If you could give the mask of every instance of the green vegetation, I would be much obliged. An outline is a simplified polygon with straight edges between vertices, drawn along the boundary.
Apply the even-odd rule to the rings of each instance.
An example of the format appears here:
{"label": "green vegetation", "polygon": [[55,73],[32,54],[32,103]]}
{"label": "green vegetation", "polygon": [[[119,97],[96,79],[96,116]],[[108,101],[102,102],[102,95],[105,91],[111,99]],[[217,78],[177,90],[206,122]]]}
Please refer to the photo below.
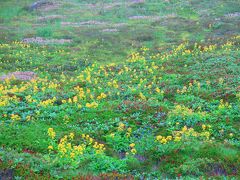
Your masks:
{"label": "green vegetation", "polygon": [[220,178],[238,179],[240,175],[240,140],[239,122],[240,116],[240,79],[239,46],[240,42],[239,29],[239,3],[235,1],[180,1],[92,1],[72,0],[50,1],[34,10],[28,8],[34,1],[29,0],[23,2],[12,1],[0,2],[0,27],[1,31],[0,58],[0,179],[13,176],[17,179],[47,179],[94,178],[99,177],[103,179],[125,178],[144,179],[176,179]]}

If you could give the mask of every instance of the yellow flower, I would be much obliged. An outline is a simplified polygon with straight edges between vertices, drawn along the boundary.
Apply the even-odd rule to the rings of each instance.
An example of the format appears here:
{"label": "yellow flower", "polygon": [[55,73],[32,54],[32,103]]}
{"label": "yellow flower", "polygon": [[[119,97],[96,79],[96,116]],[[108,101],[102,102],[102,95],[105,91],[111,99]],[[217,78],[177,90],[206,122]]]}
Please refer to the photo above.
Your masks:
{"label": "yellow flower", "polygon": [[70,133],[69,136],[72,140],[74,137],[74,133]]}
{"label": "yellow flower", "polygon": [[156,139],[159,141],[163,138],[160,134],[159,136],[156,136]]}
{"label": "yellow flower", "polygon": [[99,105],[95,102],[91,102],[93,103],[86,103],[86,107],[91,108],[97,108],[98,106]]}
{"label": "yellow flower", "polygon": [[139,96],[142,100],[146,100],[146,97],[141,93],[140,92]]}
{"label": "yellow flower", "polygon": [[162,144],[166,144],[167,143],[167,139],[166,138],[162,138],[162,140],[160,141]]}
{"label": "yellow flower", "polygon": [[27,121],[30,121],[31,120],[31,116],[28,115],[26,118]]}
{"label": "yellow flower", "polygon": [[75,153],[73,152],[71,152],[70,155],[71,158],[74,158],[75,157]]}
{"label": "yellow flower", "polygon": [[121,122],[120,121],[118,128],[119,131],[123,131],[123,130],[125,127],[125,125]]}
{"label": "yellow flower", "polygon": [[187,130],[187,126],[184,126],[182,129],[183,132],[186,132]]}
{"label": "yellow flower", "polygon": [[107,97],[107,95],[103,93],[101,93],[97,98],[98,100],[103,99]]}
{"label": "yellow flower", "polygon": [[48,134],[50,138],[54,139],[56,135],[56,133],[55,133],[53,128],[49,128],[48,130]]}
{"label": "yellow flower", "polygon": [[203,131],[204,130],[206,129],[206,125],[204,123],[202,126]]}
{"label": "yellow flower", "polygon": [[161,91],[158,87],[155,89],[157,93],[160,93]]}
{"label": "yellow flower", "polygon": [[135,152],[137,152],[135,148],[131,149],[131,152],[133,155],[137,153]]}
{"label": "yellow flower", "polygon": [[91,104],[90,103],[86,103],[86,107],[91,108]]}
{"label": "yellow flower", "polygon": [[49,145],[48,148],[49,150],[53,150],[53,146],[51,145]]}
{"label": "yellow flower", "polygon": [[73,148],[72,147],[71,143],[67,143],[67,148],[69,149]]}
{"label": "yellow flower", "polygon": [[15,114],[11,114],[11,118],[13,121],[17,121],[21,120],[21,117],[20,116],[16,114],[15,116]]}
{"label": "yellow flower", "polygon": [[134,142],[133,144],[132,142],[129,146],[132,148],[135,146]]}
{"label": "yellow flower", "polygon": [[76,103],[77,103],[78,99],[77,96],[74,96],[73,98],[73,102]]}
{"label": "yellow flower", "polygon": [[166,139],[170,141],[171,139],[172,141],[172,136],[167,136],[167,138]]}
{"label": "yellow flower", "polygon": [[127,130],[129,132],[133,131],[131,130],[133,129],[129,127]]}
{"label": "yellow flower", "polygon": [[181,139],[181,137],[176,136],[174,140],[176,142],[180,141]]}

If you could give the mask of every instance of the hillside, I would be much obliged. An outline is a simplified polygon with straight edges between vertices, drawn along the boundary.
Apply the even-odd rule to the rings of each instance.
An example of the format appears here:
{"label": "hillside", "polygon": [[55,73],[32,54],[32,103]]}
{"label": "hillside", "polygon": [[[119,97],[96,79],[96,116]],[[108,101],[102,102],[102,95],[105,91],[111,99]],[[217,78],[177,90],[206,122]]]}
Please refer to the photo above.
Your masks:
{"label": "hillside", "polygon": [[80,0],[38,1],[27,0],[23,2],[12,0],[8,1],[0,1],[0,155],[0,178],[25,179],[197,179],[238,179],[240,175],[240,153],[239,149],[240,125],[240,65],[239,2],[234,0],[230,1],[216,0],[211,1],[181,0],[150,1],[146,0],[118,1],[88,1]]}

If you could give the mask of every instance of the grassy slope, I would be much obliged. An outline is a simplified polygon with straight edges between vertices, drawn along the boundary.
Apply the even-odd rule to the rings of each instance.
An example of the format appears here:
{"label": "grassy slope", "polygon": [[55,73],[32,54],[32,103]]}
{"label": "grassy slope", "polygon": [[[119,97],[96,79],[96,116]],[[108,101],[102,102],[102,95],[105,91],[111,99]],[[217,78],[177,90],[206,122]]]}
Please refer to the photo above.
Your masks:
{"label": "grassy slope", "polygon": [[[114,157],[118,165],[112,165],[117,171],[140,176],[145,173],[153,175],[158,169],[156,176],[169,177],[173,178],[179,175],[194,177],[219,175],[238,176],[239,160],[239,53],[239,39],[230,39],[230,36],[239,34],[239,28],[237,22],[240,17],[227,18],[223,15],[236,12],[239,8],[237,1],[177,1],[138,4],[130,6],[122,5],[103,11],[98,3],[99,8],[87,10],[82,1],[63,1],[59,10],[28,12],[21,9],[32,1],[27,1],[23,4],[15,1],[1,2],[1,42],[8,44],[0,46],[1,71],[8,72],[19,70],[33,70],[42,78],[48,77],[47,83],[40,79],[36,82],[39,89],[33,93],[34,83],[22,92],[14,91],[14,85],[21,87],[27,85],[13,80],[9,86],[1,82],[7,90],[1,92],[1,99],[8,99],[12,92],[23,100],[12,102],[7,106],[0,107],[0,112],[2,116],[1,126],[0,143],[3,147],[0,152],[3,161],[1,169],[14,167],[17,175],[36,177],[43,171],[46,179],[49,173],[54,177],[82,174],[102,174],[105,170],[87,168],[94,165],[94,161],[82,162],[90,166],[81,166],[76,170],[64,169],[55,162],[49,162],[47,157],[49,141],[47,134],[47,129],[52,126],[57,133],[57,139],[70,132],[75,132],[77,143],[82,133],[90,134],[94,139],[105,144],[107,148],[105,159]],[[216,140],[212,143],[197,141],[186,145],[178,150],[176,154],[163,154],[147,146],[159,134],[168,135],[186,125],[200,131],[202,123],[212,125],[212,135]],[[113,146],[105,137],[113,133],[118,133],[119,122],[123,122],[128,127],[133,129],[133,136],[129,139],[136,143],[138,154],[148,160],[143,162],[130,159],[125,167],[115,168],[124,162],[119,158],[118,147]],[[77,102],[83,106],[88,102],[97,101],[100,106],[96,109],[89,109],[84,107],[80,110],[73,104],[58,104],[63,100],[71,98],[78,92],[72,89],[78,85],[83,86],[86,92],[88,87],[94,95],[94,99],[81,100]],[[29,47],[11,41],[34,36],[45,36],[45,38],[70,38],[74,41],[68,45],[51,45],[47,46],[33,45]],[[100,31],[106,27],[97,26],[77,27],[62,27],[60,22],[78,22],[96,20],[114,23],[126,23],[127,25],[119,28],[119,33],[104,33]],[[115,62],[119,64],[104,68],[110,77],[106,77],[101,69],[101,75],[96,75],[100,67],[95,67],[92,78],[98,80],[97,84],[90,83],[85,80],[81,81],[78,76],[94,61],[98,64],[104,64]],[[197,113],[200,107],[209,114],[208,118],[186,116],[191,122],[184,121],[184,115],[170,117],[177,104],[184,105]],[[126,56],[134,50],[139,50],[143,45],[152,48],[137,59],[146,58],[146,65],[143,61],[132,63],[126,63]],[[50,14],[66,15],[65,19],[55,21],[51,24],[47,22],[39,22],[38,18]],[[128,20],[132,16],[163,16],[175,13],[176,17],[167,17],[157,20]],[[177,89],[182,89],[195,79],[202,85],[199,91],[196,82],[192,91],[178,95]],[[201,45],[216,44],[217,48],[203,53],[203,48],[198,48],[193,51],[195,41],[201,41]],[[57,100],[54,105],[46,108],[37,106],[40,102],[57,96]],[[172,46],[186,40],[191,42],[174,55]],[[220,99],[230,103],[233,108],[219,111]],[[42,92],[41,87],[48,88],[51,81],[61,86]],[[20,114],[21,122],[12,123],[11,114]],[[101,91],[107,94],[107,100],[95,100]],[[28,102],[23,98],[30,94],[38,103]],[[158,87],[165,92],[163,97],[155,93],[154,87]],[[127,66],[131,71],[118,74],[123,65]],[[120,87],[116,88],[107,85],[115,79]],[[139,89],[140,78],[146,78],[147,82]],[[228,41],[234,42],[232,46],[220,47]],[[32,121],[26,122],[26,115],[32,115]],[[129,146],[129,140],[124,137],[124,146]],[[183,54],[187,48],[191,50],[190,54]],[[159,67],[154,71],[153,61]],[[141,91],[147,99],[138,96]],[[59,78],[64,72],[66,80]],[[26,171],[29,164],[33,171]],[[180,122],[180,127],[175,126],[175,122]],[[154,77],[161,78],[154,82]],[[107,172],[113,170],[108,166]],[[97,85],[104,89],[96,89]],[[125,152],[130,149],[123,147]],[[170,58],[164,58],[164,53]],[[153,68],[153,74],[148,70]],[[210,86],[205,82],[210,80]],[[149,89],[150,81],[153,87]],[[138,138],[139,132],[143,138]],[[153,144],[154,149],[159,144]],[[175,163],[170,163],[177,159]],[[230,137],[231,132],[234,136]]]}

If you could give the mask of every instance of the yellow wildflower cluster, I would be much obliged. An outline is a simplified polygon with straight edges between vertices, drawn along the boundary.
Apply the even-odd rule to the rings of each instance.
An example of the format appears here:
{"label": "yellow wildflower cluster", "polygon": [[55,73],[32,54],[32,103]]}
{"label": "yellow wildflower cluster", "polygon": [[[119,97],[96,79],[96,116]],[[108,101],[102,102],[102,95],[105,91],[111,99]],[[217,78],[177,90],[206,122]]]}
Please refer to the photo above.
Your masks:
{"label": "yellow wildflower cluster", "polygon": [[200,117],[202,117],[202,118],[207,116],[207,113],[205,112],[201,112],[200,110],[196,112],[195,112],[191,109],[183,105],[176,105],[174,109],[171,111],[170,111],[168,115],[169,115],[169,117],[181,116],[184,120],[185,119],[192,116],[197,115]]}
{"label": "yellow wildflower cluster", "polygon": [[110,87],[118,88],[119,86],[116,80],[114,80],[111,82],[112,81],[107,82],[107,85]]}
{"label": "yellow wildflower cluster", "polygon": [[103,153],[106,149],[104,145],[104,144],[99,143],[92,138],[88,135],[82,134],[82,137],[88,145],[91,145],[95,150],[96,154],[98,154]]}
{"label": "yellow wildflower cluster", "polygon": [[201,89],[201,83],[195,80],[194,81],[189,83],[187,87],[186,85],[180,90],[181,89],[177,89],[177,93],[179,94],[183,94],[191,92],[193,89],[194,88],[196,87],[198,91]]}
{"label": "yellow wildflower cluster", "polygon": [[52,139],[54,139],[56,135],[56,134],[53,128],[49,128],[48,131],[48,136]]}
{"label": "yellow wildflower cluster", "polygon": [[74,160],[80,156],[84,154],[85,151],[89,151],[94,150],[95,153],[98,154],[104,153],[104,152],[106,149],[104,145],[104,144],[99,143],[92,138],[88,135],[82,134],[82,137],[83,143],[79,145],[73,145],[72,142],[75,136],[75,134],[71,132],[69,135],[65,135],[64,137],[60,139],[59,143],[57,144],[55,139],[56,134],[53,129],[54,128],[49,128],[48,131],[48,136],[52,139],[51,143],[48,147],[49,151],[55,150],[61,158],[66,158],[72,160]]}
{"label": "yellow wildflower cluster", "polygon": [[89,108],[97,108],[98,107],[98,103],[94,102],[90,103],[86,103],[86,107]]}
{"label": "yellow wildflower cluster", "polygon": [[48,86],[49,89],[57,89],[57,88],[59,85],[53,82],[50,82]]}
{"label": "yellow wildflower cluster", "polygon": [[208,45],[210,46],[205,46],[203,47],[203,51],[208,52],[214,51],[217,47],[216,45]]}
{"label": "yellow wildflower cluster", "polygon": [[157,87],[155,90],[156,92],[160,94],[164,94],[164,91],[163,90],[159,90],[161,89]]}
{"label": "yellow wildflower cluster", "polygon": [[3,106],[7,106],[8,104],[8,100],[6,99],[1,99],[0,97],[0,107]]}
{"label": "yellow wildflower cluster", "polygon": [[136,144],[132,143],[128,146],[131,148],[131,152],[134,156],[137,152],[136,148],[135,150],[135,145]]}
{"label": "yellow wildflower cluster", "polygon": [[227,101],[225,104],[222,98],[220,101],[219,107],[218,105],[218,109],[221,109],[219,110],[223,109],[227,108],[225,109],[231,109],[232,107]]}
{"label": "yellow wildflower cluster", "polygon": [[106,98],[108,96],[104,93],[102,93],[98,96],[97,97],[98,100]]}
{"label": "yellow wildflower cluster", "polygon": [[172,136],[168,136],[166,137],[159,135],[160,136],[156,136],[156,140],[163,144],[166,144],[167,142],[172,140]]}
{"label": "yellow wildflower cluster", "polygon": [[167,144],[169,142],[173,142],[171,141],[178,142],[182,140],[184,141],[187,138],[191,136],[194,137],[202,137],[207,140],[209,140],[210,135],[211,135],[209,131],[205,131],[208,129],[210,130],[211,126],[209,125],[202,125],[202,127],[203,131],[199,133],[200,132],[196,132],[193,128],[187,128],[187,126],[185,126],[179,131],[175,131],[173,132],[173,136],[162,136],[160,135],[156,136],[156,141],[160,142],[162,144]]}
{"label": "yellow wildflower cluster", "polygon": [[139,96],[142,100],[146,100],[146,97],[142,94],[144,93],[140,93]]}
{"label": "yellow wildflower cluster", "polygon": [[130,58],[126,61],[131,62],[144,61],[145,61],[145,57],[138,52],[133,52],[130,56]]}
{"label": "yellow wildflower cluster", "polygon": [[86,145],[85,144],[77,145],[73,146],[71,143],[71,139],[72,141],[74,137],[74,135],[75,134],[71,133],[67,136],[66,134],[62,139],[61,137],[60,142],[57,146],[57,148],[61,158],[65,157],[66,158],[74,159],[77,156],[82,155],[86,147]]}
{"label": "yellow wildflower cluster", "polygon": [[233,42],[229,41],[228,42],[224,44],[220,47],[222,47],[222,49],[230,50],[230,48],[235,44]]}
{"label": "yellow wildflower cluster", "polygon": [[86,98],[85,94],[84,89],[78,86],[73,89],[78,93],[78,97],[81,99],[82,99]]}
{"label": "yellow wildflower cluster", "polygon": [[132,132],[132,128],[128,127],[130,128],[127,128],[126,136],[129,137],[130,137]]}
{"label": "yellow wildflower cluster", "polygon": [[39,105],[40,106],[46,107],[50,105],[52,106],[56,100],[56,97],[53,97],[55,98],[45,100],[40,102]]}
{"label": "yellow wildflower cluster", "polygon": [[121,122],[120,122],[118,127],[118,131],[123,131],[125,128],[125,124]]}
{"label": "yellow wildflower cluster", "polygon": [[211,125],[208,125],[202,124],[202,128],[205,132],[206,129],[210,129],[211,127]]}
{"label": "yellow wildflower cluster", "polygon": [[11,114],[11,118],[13,121],[17,121],[21,120],[21,117],[19,115],[15,114]]}

